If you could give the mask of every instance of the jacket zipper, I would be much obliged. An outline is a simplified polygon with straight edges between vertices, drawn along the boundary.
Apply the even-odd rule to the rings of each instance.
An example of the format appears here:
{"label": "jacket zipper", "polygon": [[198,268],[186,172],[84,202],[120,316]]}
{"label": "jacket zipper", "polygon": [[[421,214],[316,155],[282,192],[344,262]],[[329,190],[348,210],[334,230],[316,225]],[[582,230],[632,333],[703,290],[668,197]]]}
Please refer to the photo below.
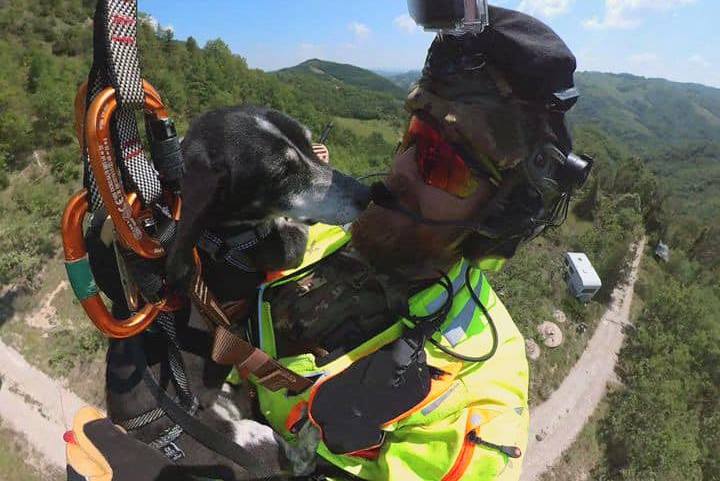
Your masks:
{"label": "jacket zipper", "polygon": [[478,430],[472,430],[466,436],[460,454],[451,470],[445,476],[441,481],[456,481],[460,480],[467,470],[472,460],[474,452],[476,446],[481,445],[487,448],[495,450],[510,457],[515,459],[520,458],[522,454],[519,448],[512,446],[503,446],[494,444],[483,440],[479,435]]}

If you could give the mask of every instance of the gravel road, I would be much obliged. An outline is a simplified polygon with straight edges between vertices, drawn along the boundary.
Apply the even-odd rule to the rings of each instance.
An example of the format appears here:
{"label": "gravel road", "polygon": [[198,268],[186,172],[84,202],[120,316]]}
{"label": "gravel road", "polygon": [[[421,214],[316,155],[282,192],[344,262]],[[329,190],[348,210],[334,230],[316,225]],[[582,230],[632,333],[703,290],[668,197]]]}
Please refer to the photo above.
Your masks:
{"label": "gravel road", "polygon": [[618,354],[624,339],[623,327],[629,323],[629,316],[639,267],[647,240],[643,238],[637,245],[631,271],[625,284],[617,287],[613,293],[611,304],[597,328],[584,353],[559,388],[547,401],[539,405],[531,412],[530,439],[527,449],[521,481],[538,481],[541,475],[556,463],[564,451],[570,447],[607,392],[607,384],[615,379],[615,369]]}
{"label": "gravel road", "polygon": [[12,430],[23,434],[39,454],[43,455],[48,465],[65,469],[65,456],[62,436],[72,421],[72,416],[86,403],[59,383],[26,362],[18,352],[0,341],[0,416]]}

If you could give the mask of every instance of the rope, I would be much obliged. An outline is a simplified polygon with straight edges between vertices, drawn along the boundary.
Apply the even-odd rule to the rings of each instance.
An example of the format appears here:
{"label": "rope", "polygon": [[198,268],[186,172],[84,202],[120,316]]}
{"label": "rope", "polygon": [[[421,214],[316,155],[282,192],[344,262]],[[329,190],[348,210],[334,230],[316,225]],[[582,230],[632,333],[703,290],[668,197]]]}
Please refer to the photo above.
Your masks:
{"label": "rope", "polygon": [[[145,206],[157,202],[161,194],[161,186],[157,172],[153,167],[143,147],[134,112],[144,104],[144,94],[140,72],[137,48],[137,0],[99,0],[95,14],[94,23],[94,58],[88,81],[88,93],[85,106],[90,105],[97,95],[110,85],[115,88],[119,107],[113,119],[111,126],[115,155],[126,189],[137,192]],[[95,211],[103,204],[92,172],[89,166],[89,158],[86,149],[83,153],[84,175],[84,184],[90,193],[91,211]]]}

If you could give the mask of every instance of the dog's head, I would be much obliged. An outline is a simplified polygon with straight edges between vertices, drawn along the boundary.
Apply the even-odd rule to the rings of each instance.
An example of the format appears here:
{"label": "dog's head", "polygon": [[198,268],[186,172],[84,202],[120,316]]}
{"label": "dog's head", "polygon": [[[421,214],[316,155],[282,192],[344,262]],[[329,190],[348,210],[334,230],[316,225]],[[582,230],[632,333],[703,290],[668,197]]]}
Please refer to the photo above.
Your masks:
{"label": "dog's head", "polygon": [[[321,222],[333,225],[342,225],[354,221],[367,206],[370,200],[370,193],[368,188],[353,178],[334,169],[317,157],[313,149],[310,131],[299,123],[282,113],[272,110],[260,110],[251,116],[256,125],[257,138],[254,146],[261,154],[263,162],[258,166],[267,188],[260,188],[254,200],[261,214],[269,207],[275,209],[277,215],[308,222]],[[266,201],[257,203],[264,196]],[[267,197],[273,196],[274,200]]]}
{"label": "dog's head", "polygon": [[169,282],[176,285],[187,283],[192,267],[192,250],[204,230],[230,222],[264,222],[270,219],[286,217],[301,222],[321,222],[333,225],[343,225],[353,222],[365,209],[370,201],[370,190],[358,181],[333,169],[317,157],[313,149],[309,130],[290,117],[275,110],[248,106],[210,112],[198,118],[191,126],[182,145],[186,169],[182,184],[183,212],[175,242],[170,252],[167,268]]}

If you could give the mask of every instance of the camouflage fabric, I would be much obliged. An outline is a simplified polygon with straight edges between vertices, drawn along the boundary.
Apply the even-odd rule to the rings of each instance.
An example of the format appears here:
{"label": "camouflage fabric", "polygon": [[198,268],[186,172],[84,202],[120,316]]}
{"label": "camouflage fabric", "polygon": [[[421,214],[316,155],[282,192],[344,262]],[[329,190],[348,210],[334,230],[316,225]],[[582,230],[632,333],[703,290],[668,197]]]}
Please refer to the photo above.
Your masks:
{"label": "camouflage fabric", "polygon": [[514,167],[532,155],[542,138],[553,138],[548,113],[530,104],[511,97],[501,81],[494,85],[487,75],[468,74],[439,84],[425,79],[411,91],[406,101],[406,109],[412,114],[419,114],[432,119],[448,141],[461,145],[499,181],[502,176],[501,172]]}
{"label": "camouflage fabric", "polygon": [[376,273],[353,252],[352,247],[348,246],[317,266],[312,273],[297,281],[271,289],[267,294],[266,300],[271,303],[274,328],[277,335],[279,358],[311,351],[319,358],[329,359],[352,349],[386,329],[398,316],[392,312],[404,312],[407,308],[407,291],[399,286],[403,283]]}

